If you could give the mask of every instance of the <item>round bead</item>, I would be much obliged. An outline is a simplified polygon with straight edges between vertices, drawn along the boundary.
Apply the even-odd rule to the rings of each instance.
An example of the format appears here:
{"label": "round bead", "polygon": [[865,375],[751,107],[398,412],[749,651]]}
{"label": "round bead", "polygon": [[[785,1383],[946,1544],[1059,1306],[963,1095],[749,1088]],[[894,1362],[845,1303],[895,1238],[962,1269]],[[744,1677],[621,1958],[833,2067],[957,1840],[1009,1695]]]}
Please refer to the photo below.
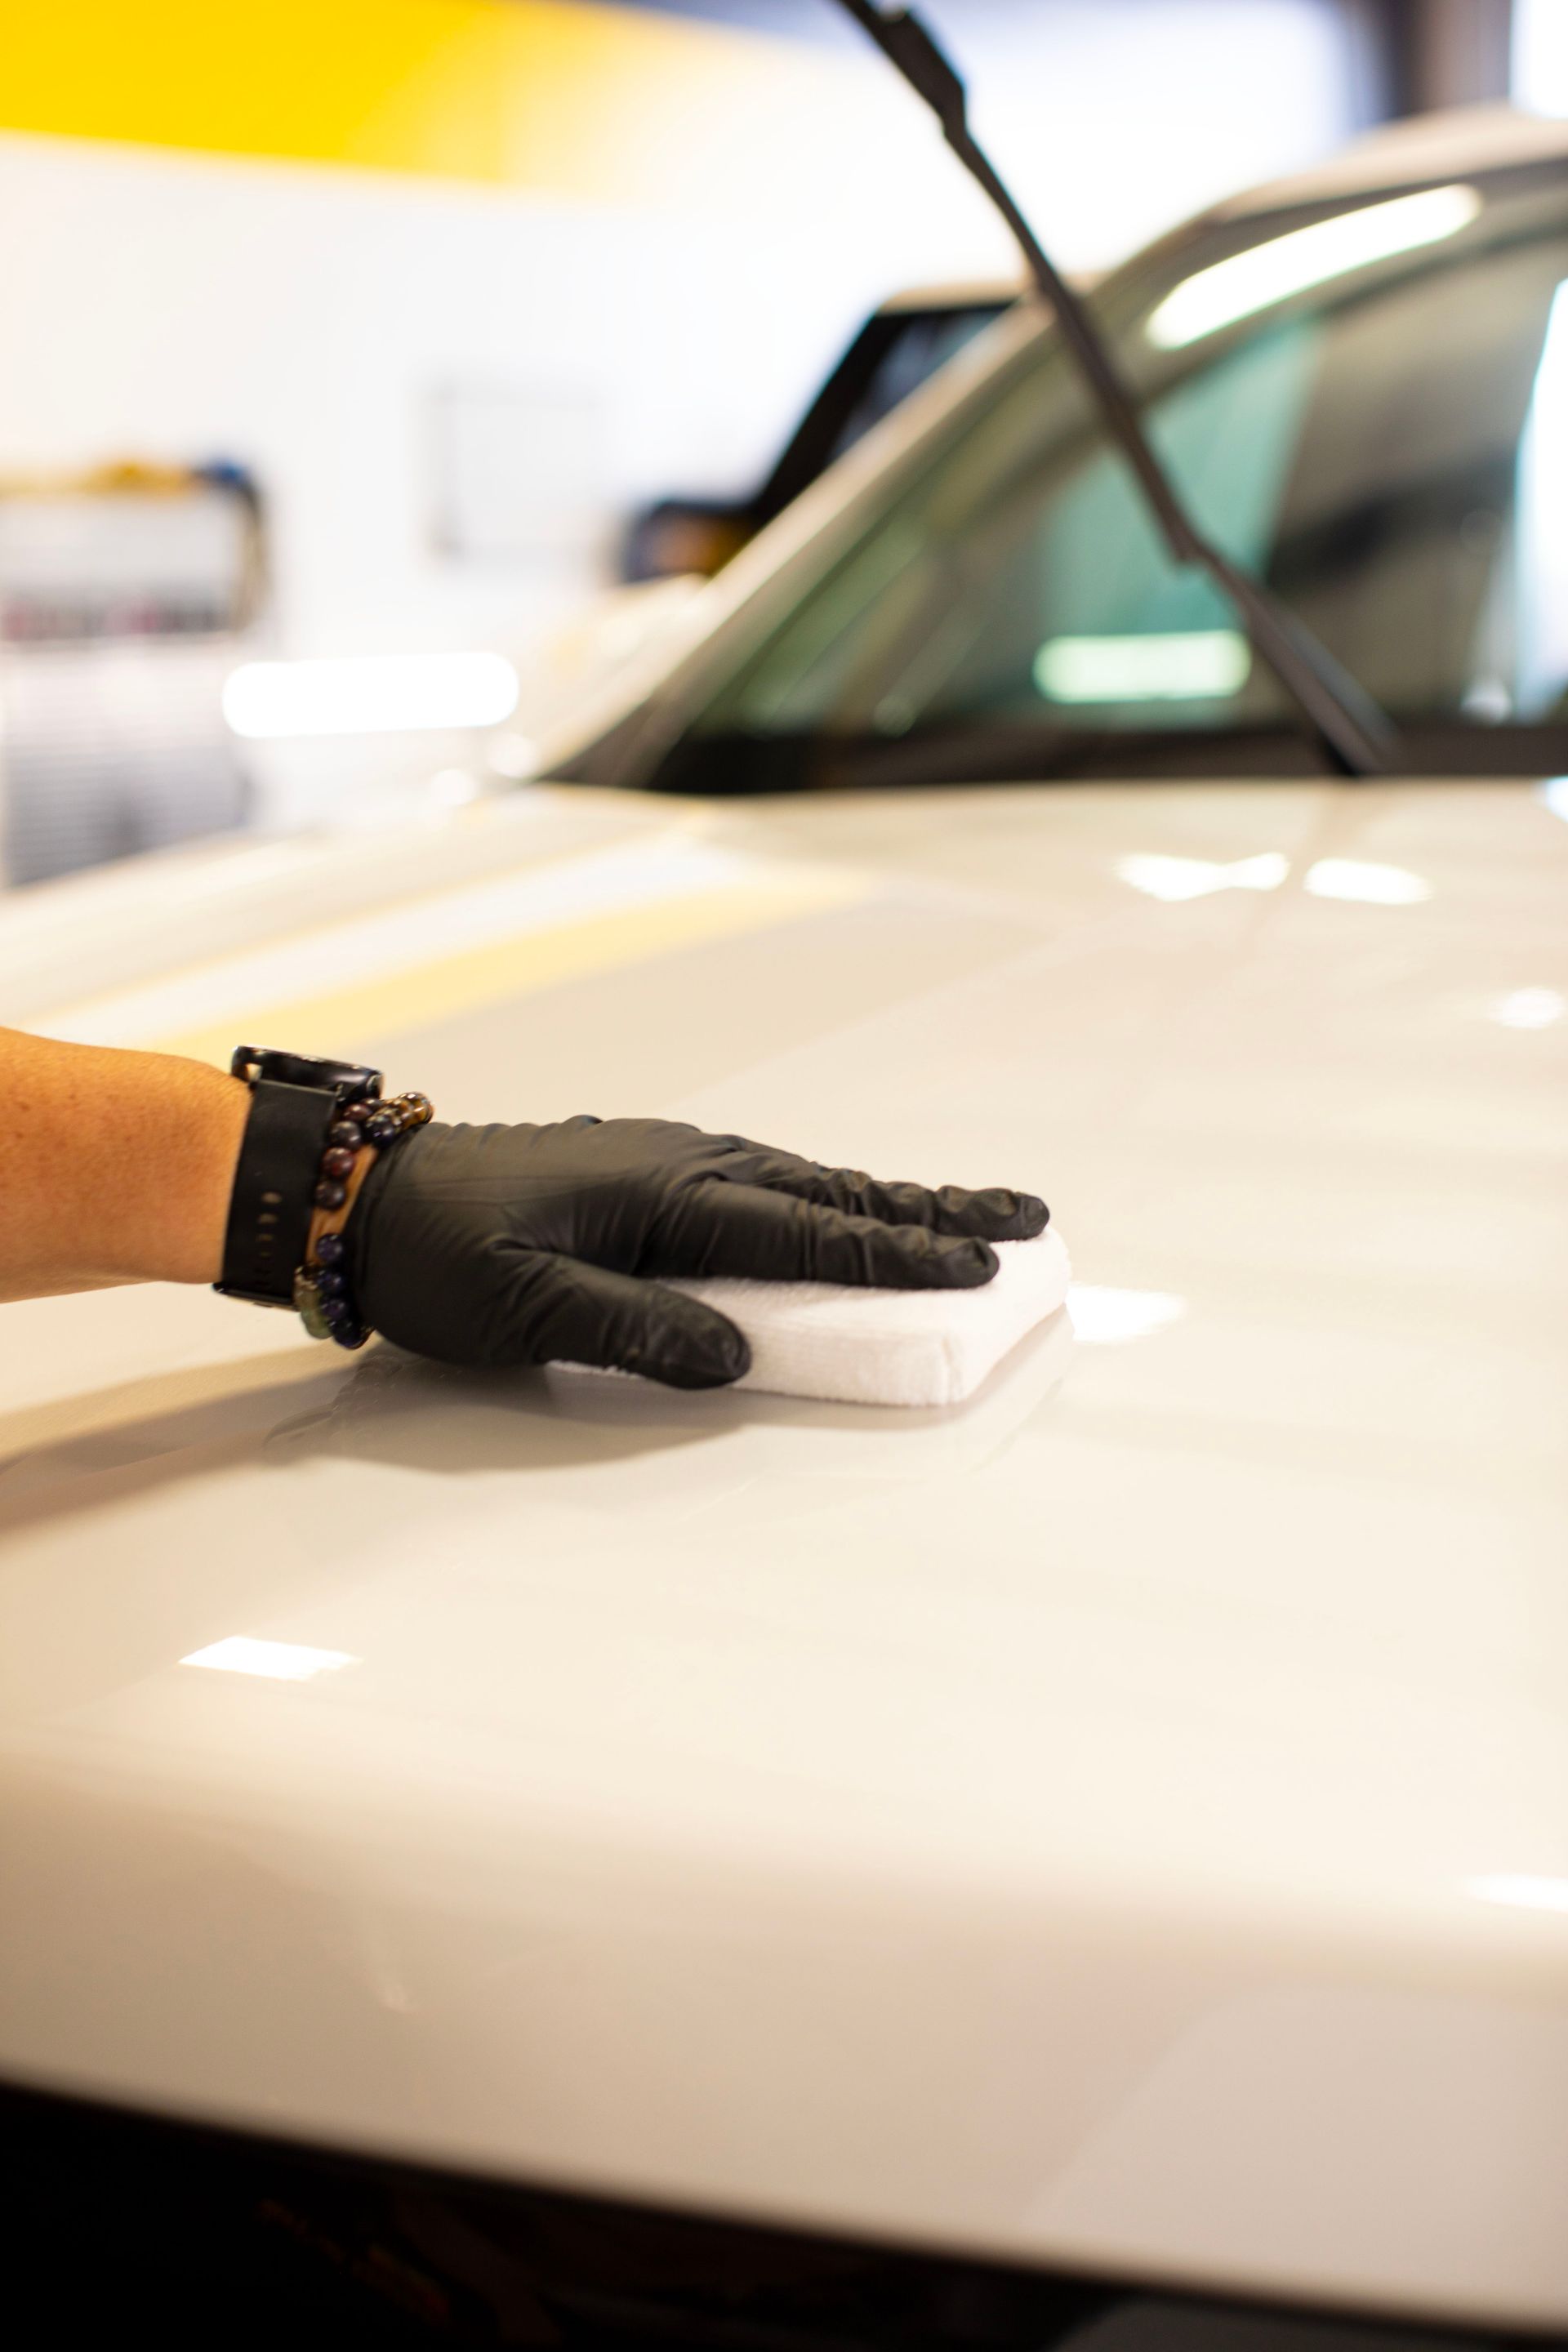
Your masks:
{"label": "round bead", "polygon": [[331,1178],[345,1178],[353,1172],[355,1163],[355,1153],[346,1147],[331,1147],[323,1153],[321,1164],[321,1175]]}
{"label": "round bead", "polygon": [[372,1100],[356,1100],[344,1107],[340,1115],[342,1121],[363,1125],[374,1113],[377,1106]]}
{"label": "round bead", "polygon": [[352,1350],[363,1347],[370,1335],[366,1328],[355,1323],[334,1332],[332,1336],[340,1346]]}
{"label": "round bead", "polygon": [[363,1139],[363,1129],[357,1121],[342,1118],[335,1122],[328,1130],[328,1142],[332,1147],[353,1151],[359,1149]]}
{"label": "round bead", "polygon": [[322,1235],[317,1244],[316,1255],[323,1268],[334,1265],[342,1258],[344,1248],[343,1239],[341,1234],[331,1233]]}
{"label": "round bead", "polygon": [[340,1268],[324,1265],[315,1278],[318,1292],[324,1302],[345,1295],[347,1286],[346,1276]]}
{"label": "round bead", "polygon": [[402,1100],[410,1115],[416,1120],[423,1120],[431,1115],[432,1106],[428,1098],[418,1091],[409,1091],[403,1096]]}
{"label": "round bead", "polygon": [[346,1198],[346,1189],[341,1181],[329,1178],[323,1178],[315,1187],[313,1198],[318,1206],[331,1211],[342,1207]]}
{"label": "round bead", "polygon": [[365,1124],[365,1139],[380,1147],[390,1141],[400,1130],[400,1123],[393,1113],[379,1111]]}

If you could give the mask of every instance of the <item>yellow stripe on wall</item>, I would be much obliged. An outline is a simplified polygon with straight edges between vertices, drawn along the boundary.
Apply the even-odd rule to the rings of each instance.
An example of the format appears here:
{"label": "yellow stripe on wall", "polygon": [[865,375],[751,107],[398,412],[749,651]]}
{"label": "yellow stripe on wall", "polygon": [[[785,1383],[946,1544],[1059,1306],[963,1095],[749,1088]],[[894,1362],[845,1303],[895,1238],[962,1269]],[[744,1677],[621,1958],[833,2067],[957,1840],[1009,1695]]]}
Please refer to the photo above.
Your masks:
{"label": "yellow stripe on wall", "polygon": [[668,152],[672,129],[695,110],[710,121],[734,100],[737,75],[755,85],[774,65],[776,44],[723,27],[569,0],[55,0],[55,5],[11,5],[0,50],[0,128],[500,183],[607,202],[646,191],[645,157]]}

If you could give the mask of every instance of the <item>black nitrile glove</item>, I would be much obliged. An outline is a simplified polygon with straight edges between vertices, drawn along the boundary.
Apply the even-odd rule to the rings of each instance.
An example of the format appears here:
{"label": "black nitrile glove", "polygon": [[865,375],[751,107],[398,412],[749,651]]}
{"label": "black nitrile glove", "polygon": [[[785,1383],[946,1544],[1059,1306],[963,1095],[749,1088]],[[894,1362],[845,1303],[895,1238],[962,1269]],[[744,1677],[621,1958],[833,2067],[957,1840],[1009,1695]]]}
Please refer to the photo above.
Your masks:
{"label": "black nitrile glove", "polygon": [[1032,1195],[881,1183],[734,1138],[652,1118],[599,1121],[584,1117],[548,1126],[424,1126],[385,1150],[369,1171],[345,1232],[347,1269],[363,1319],[403,1348],[453,1363],[500,1366],[565,1360],[630,1370],[681,1388],[721,1386],[746,1371],[750,1353],[742,1333],[715,1309],[662,1286],[658,1277],[718,1276],[821,1280],[885,1287],[974,1287],[992,1278],[997,1263],[988,1241],[1032,1237],[1046,1226],[1048,1211]]}

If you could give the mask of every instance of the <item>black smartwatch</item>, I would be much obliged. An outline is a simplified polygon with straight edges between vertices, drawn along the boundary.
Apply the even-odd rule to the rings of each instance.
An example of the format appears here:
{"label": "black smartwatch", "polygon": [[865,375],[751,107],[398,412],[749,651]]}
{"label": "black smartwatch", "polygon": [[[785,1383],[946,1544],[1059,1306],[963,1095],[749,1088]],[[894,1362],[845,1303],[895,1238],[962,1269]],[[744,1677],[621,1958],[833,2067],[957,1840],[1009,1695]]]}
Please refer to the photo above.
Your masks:
{"label": "black smartwatch", "polygon": [[293,1308],[294,1274],[304,1259],[318,1169],[330,1129],[348,1103],[380,1099],[384,1076],[376,1069],[242,1045],[232,1056],[230,1073],[251,1087],[252,1101],[237,1166],[226,1228],[221,1279],[213,1286],[221,1294],[261,1306]]}

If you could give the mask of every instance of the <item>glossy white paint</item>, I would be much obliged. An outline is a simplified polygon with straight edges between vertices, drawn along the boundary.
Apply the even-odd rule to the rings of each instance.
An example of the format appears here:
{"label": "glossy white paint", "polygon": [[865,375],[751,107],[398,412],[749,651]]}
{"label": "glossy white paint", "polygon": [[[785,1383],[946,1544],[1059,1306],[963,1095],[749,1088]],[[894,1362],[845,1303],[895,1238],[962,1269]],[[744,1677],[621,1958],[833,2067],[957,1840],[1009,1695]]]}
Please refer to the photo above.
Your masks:
{"label": "glossy white paint", "polygon": [[[1053,1202],[1084,1286],[1080,1339],[1059,1317],[962,1411],[903,1415],[540,1375],[492,1379],[312,1349],[292,1324],[193,1292],[129,1290],[5,1307],[0,1370],[0,2073],[153,2106],[636,2197],[1352,2305],[1568,2324],[1568,1742],[1562,1401],[1568,1365],[1568,1023],[1501,1023],[1499,1003],[1568,994],[1568,829],[1530,787],[1487,782],[989,790],[701,808],[539,790],[374,852],[304,845],[249,871],[179,858],[0,910],[0,1010],[46,1024],[251,955],[267,1026],[268,942],[303,924],[317,943],[346,887],[360,915],[475,889],[564,911],[544,961],[474,965],[459,1003],[378,963],[384,1023],[341,1039],[460,1117],[660,1108],[901,1173],[1040,1185]],[[582,874],[611,852],[660,873],[696,855],[736,917],[605,955]],[[1417,876],[1423,894],[1314,889],[1325,870]],[[1203,869],[1225,878],[1198,894],[1151,893],[1137,877]],[[420,917],[409,953],[442,953],[440,923]]]}

